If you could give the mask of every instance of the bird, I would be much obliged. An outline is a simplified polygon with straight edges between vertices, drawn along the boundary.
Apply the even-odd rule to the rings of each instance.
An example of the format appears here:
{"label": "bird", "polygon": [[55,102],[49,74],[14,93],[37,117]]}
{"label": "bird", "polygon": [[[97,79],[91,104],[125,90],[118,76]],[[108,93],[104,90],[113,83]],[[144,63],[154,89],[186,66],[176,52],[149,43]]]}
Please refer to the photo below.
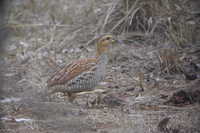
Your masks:
{"label": "bird", "polygon": [[60,69],[55,72],[47,81],[47,87],[51,94],[53,93],[60,92],[64,94],[64,96],[68,96],[69,102],[73,102],[76,97],[78,93],[94,91],[96,86],[101,82],[105,80],[106,72],[106,67],[109,60],[109,50],[111,47],[116,41],[116,40],[113,35],[108,34],[100,37],[99,38],[96,44],[96,56],[92,58],[89,58],[76,60]]}

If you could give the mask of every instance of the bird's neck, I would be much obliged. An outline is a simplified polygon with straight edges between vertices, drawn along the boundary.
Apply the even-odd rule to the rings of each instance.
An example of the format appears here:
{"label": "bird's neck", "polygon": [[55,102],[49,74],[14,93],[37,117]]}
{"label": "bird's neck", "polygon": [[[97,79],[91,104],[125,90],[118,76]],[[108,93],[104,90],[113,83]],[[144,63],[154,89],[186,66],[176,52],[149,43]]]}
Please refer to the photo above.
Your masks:
{"label": "bird's neck", "polygon": [[97,56],[98,60],[98,64],[100,64],[104,65],[108,63],[108,53],[102,53],[101,55]]}
{"label": "bird's neck", "polygon": [[102,54],[106,54],[108,52],[107,48],[103,47],[101,47],[97,45],[97,53],[96,54],[97,56],[101,56]]}

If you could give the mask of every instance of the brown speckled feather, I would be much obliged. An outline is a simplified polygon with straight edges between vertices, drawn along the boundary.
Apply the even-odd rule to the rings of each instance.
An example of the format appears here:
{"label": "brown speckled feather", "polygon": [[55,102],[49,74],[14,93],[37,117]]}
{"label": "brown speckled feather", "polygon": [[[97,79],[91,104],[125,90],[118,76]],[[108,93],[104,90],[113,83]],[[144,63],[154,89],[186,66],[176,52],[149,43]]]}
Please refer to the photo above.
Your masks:
{"label": "brown speckled feather", "polygon": [[97,59],[95,58],[89,58],[87,59],[82,59],[71,63],[55,73],[47,82],[48,87],[51,87],[55,85],[59,85],[68,83],[68,82],[74,78],[82,73],[87,71],[97,63]]}
{"label": "brown speckled feather", "polygon": [[47,82],[47,86],[50,94],[56,93],[57,92],[61,92],[68,95],[70,101],[73,101],[77,93],[84,92],[93,91],[98,84],[105,79],[106,73],[106,66],[108,62],[108,50],[111,45],[114,41],[112,35],[104,35],[106,36],[102,36],[97,42],[97,45],[96,58],[93,58],[83,59],[73,62],[72,63],[57,71]]}

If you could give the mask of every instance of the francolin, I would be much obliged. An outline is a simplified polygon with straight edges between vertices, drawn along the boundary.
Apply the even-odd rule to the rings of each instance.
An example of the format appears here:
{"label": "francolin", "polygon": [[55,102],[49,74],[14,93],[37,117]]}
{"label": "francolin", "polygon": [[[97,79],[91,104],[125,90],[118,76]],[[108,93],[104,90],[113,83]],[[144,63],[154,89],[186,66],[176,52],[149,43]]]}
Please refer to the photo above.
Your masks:
{"label": "francolin", "polygon": [[115,42],[114,37],[111,35],[104,35],[97,41],[96,56],[97,57],[93,58],[81,59],[73,62],[70,64],[59,70],[47,81],[47,85],[49,90],[51,93],[60,92],[64,93],[64,95],[68,95],[70,101],[73,101],[76,95],[76,94],[84,92],[94,91],[96,86],[101,82],[104,80],[106,73],[106,66],[108,62],[108,55],[110,46]]}

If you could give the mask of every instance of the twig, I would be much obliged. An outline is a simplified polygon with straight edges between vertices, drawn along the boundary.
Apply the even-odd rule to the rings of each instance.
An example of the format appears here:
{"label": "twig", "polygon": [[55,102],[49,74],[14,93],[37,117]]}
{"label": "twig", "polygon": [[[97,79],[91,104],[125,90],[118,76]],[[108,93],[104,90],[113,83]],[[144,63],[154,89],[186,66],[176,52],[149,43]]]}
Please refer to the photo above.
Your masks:
{"label": "twig", "polygon": [[8,23],[7,26],[10,27],[8,26],[15,27],[35,27],[46,26],[50,26],[63,27],[71,28],[73,26],[67,25],[63,24],[65,25],[59,24],[28,24],[24,23],[26,24],[18,23]]}
{"label": "twig", "polygon": [[[109,8],[106,16],[102,27],[101,34],[103,32],[106,25],[110,16],[114,10],[114,9],[119,1],[119,0],[118,1],[111,5],[111,7]],[[114,1],[115,1],[116,0],[114,0]]]}
{"label": "twig", "polygon": [[[139,0],[136,0],[135,3],[129,11],[121,20],[118,21],[118,23],[113,27],[110,32],[113,32],[121,23],[124,22],[128,17],[132,13],[132,16],[134,16],[138,10],[140,9],[140,7],[136,8],[136,6]],[[136,8],[136,9],[135,8]],[[133,12],[133,13],[132,13]]]}

